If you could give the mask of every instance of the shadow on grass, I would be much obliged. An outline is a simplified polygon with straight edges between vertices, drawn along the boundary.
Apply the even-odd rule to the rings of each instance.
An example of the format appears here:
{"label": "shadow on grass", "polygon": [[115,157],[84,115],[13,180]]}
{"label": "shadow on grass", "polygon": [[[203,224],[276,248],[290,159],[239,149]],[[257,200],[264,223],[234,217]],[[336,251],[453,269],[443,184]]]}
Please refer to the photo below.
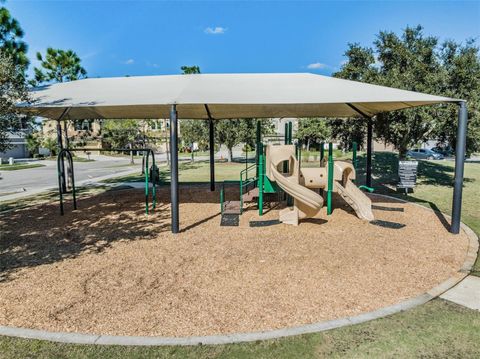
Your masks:
{"label": "shadow on grass", "polygon": [[[435,203],[410,195],[406,196],[402,189],[400,192],[395,189],[398,182],[398,154],[387,152],[376,152],[372,161],[373,185],[375,189],[375,193],[387,195],[412,202],[427,205],[432,209],[446,230],[450,230],[450,224]],[[426,161],[420,160],[418,165],[417,180],[416,184],[451,187],[453,191],[453,181],[454,167],[447,164],[443,161]],[[360,157],[358,171],[361,175],[358,178],[358,184],[365,183],[365,157]],[[465,177],[464,182],[473,182],[475,179]]]}

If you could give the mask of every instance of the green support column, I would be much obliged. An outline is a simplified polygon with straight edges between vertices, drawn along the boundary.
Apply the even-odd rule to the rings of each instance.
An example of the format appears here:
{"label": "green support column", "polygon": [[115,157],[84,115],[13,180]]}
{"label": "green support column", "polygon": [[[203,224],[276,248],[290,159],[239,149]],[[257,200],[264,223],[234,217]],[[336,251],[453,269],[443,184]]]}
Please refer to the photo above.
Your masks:
{"label": "green support column", "polygon": [[259,216],[263,216],[263,193],[264,187],[263,189],[264,173],[265,173],[264,168],[264,162],[263,147],[261,143],[260,142],[258,148],[259,154],[259,158],[258,173],[259,171],[258,180],[258,187],[259,191],[258,198],[258,202]]}
{"label": "green support column", "polygon": [[[285,123],[284,143],[286,145],[288,145],[289,141],[288,134],[289,128],[288,123]],[[285,161],[283,163],[283,171],[284,173],[288,172],[288,163],[289,162]]]}
{"label": "green support column", "polygon": [[[321,142],[320,145],[320,161],[319,163],[321,168],[324,158],[324,142]],[[324,194],[324,189],[321,188],[319,191],[319,193],[322,197]]]}
{"label": "green support column", "polygon": [[288,144],[292,145],[292,122],[289,122],[288,125],[288,137],[289,139]]}
{"label": "green support column", "polygon": [[[292,122],[288,122],[288,144],[291,145],[292,145]],[[293,204],[293,197],[292,197],[289,195],[287,195],[287,204],[288,206],[292,206]],[[287,164],[287,172],[289,171],[288,162]]]}
{"label": "green support column", "polygon": [[357,142],[353,142],[352,147],[352,164],[356,173],[357,170]]}
{"label": "green support column", "polygon": [[256,175],[258,179],[259,173],[258,169],[259,163],[259,159],[261,140],[261,124],[260,120],[257,120],[256,133],[256,149],[255,162],[257,166],[256,167]]}
{"label": "green support column", "polygon": [[147,154],[145,162],[145,214],[148,214],[149,212],[148,205],[149,187],[149,176],[148,161],[149,157],[148,154]]}
{"label": "green support column", "polygon": [[334,169],[333,156],[333,148],[332,143],[329,143],[328,154],[328,179],[327,200],[327,215],[331,215],[332,211],[332,201],[333,181],[333,177],[334,179],[333,173]]}

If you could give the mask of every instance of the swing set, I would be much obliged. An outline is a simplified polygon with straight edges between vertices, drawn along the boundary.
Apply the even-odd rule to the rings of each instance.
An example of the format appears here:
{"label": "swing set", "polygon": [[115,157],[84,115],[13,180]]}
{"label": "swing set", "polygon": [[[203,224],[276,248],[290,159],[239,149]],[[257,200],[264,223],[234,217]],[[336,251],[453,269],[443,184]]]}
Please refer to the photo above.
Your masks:
{"label": "swing set", "polygon": [[[60,214],[64,216],[64,194],[68,193],[66,183],[66,179],[68,174],[71,185],[71,190],[73,202],[73,209],[77,211],[77,203],[72,152],[79,151],[98,151],[98,148],[83,148],[81,149],[61,149],[57,157],[57,164],[58,186],[60,205]],[[149,183],[152,182],[152,210],[154,210],[156,206],[156,184],[158,180],[157,175],[157,168],[155,162],[155,158],[153,150],[148,148],[127,149],[121,148],[119,149],[114,149],[102,150],[100,151],[117,152],[142,152],[143,154],[144,173],[145,183],[145,214],[149,214]],[[152,159],[151,176],[149,176],[149,158],[151,154]],[[65,171],[65,159],[67,160],[70,171]]]}

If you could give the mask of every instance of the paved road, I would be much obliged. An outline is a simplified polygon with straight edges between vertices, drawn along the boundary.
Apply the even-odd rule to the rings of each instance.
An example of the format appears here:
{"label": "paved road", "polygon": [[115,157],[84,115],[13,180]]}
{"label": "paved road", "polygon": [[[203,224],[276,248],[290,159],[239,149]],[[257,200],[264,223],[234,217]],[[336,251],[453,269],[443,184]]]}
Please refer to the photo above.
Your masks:
{"label": "paved road", "polygon": [[[10,200],[39,193],[48,189],[57,188],[58,184],[56,161],[45,161],[38,162],[46,166],[36,168],[13,171],[1,171],[0,188],[0,201]],[[129,157],[113,157],[100,155],[98,156],[92,156],[93,162],[74,162],[75,178],[76,185],[88,185],[90,181],[94,182],[113,177],[130,174],[140,171],[142,160],[137,158],[133,166],[129,165],[130,161]],[[156,154],[156,160],[157,164],[166,163],[166,154]],[[222,148],[222,150],[215,154],[215,158],[226,157],[226,149]],[[241,148],[234,148],[234,157],[241,157]],[[198,156],[195,160],[208,160],[208,156]],[[181,157],[180,161],[189,161],[189,157]]]}
{"label": "paved road", "polygon": [[[14,171],[1,171],[0,188],[0,200],[4,200],[8,198],[13,194],[23,193],[23,195],[29,195],[50,188],[55,188],[58,184],[56,161],[41,161],[46,167],[40,167]],[[132,166],[129,165],[130,161],[128,158],[119,158],[100,156],[93,162],[74,162],[75,178],[76,184],[86,180],[113,175],[120,175],[124,173],[136,172],[140,170],[141,164],[141,160],[135,159],[136,164]]]}

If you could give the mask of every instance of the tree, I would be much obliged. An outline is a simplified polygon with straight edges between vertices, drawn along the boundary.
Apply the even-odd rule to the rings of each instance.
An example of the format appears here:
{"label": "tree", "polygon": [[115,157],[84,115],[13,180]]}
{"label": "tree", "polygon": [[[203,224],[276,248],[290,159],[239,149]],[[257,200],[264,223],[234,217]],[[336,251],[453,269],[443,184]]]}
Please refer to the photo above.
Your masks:
{"label": "tree", "polygon": [[209,145],[209,130],[207,121],[199,120],[180,120],[180,132],[182,141],[186,145],[190,145],[194,143],[198,143],[199,149],[203,151],[207,149]]}
{"label": "tree", "polygon": [[[43,83],[67,82],[77,80],[86,77],[87,73],[85,69],[81,65],[81,60],[75,52],[71,50],[66,50],[47,48],[45,57],[39,52],[36,53],[37,58],[40,62],[40,67],[35,67],[34,70],[35,76],[34,80],[29,82],[32,85],[39,85]],[[69,139],[67,136],[68,128],[72,121],[66,120],[64,121],[66,141],[67,147],[69,144]],[[81,138],[76,138],[73,140],[85,140]],[[88,134],[82,134],[83,137],[88,136]]]}
{"label": "tree", "polygon": [[64,82],[77,80],[86,77],[87,73],[85,69],[81,65],[81,59],[74,51],[50,48],[47,48],[45,57],[44,58],[40,52],[37,52],[37,58],[41,63],[39,68],[35,67],[34,69],[35,75],[35,80],[37,84],[47,82]]}
{"label": "tree", "polygon": [[[129,119],[127,120],[105,120],[103,123],[103,128],[102,128],[104,136],[103,137],[105,141],[113,148],[128,148],[132,149],[136,143],[142,140],[141,135],[141,131],[139,123],[137,120]],[[131,152],[131,163],[133,163],[133,152]]]}
{"label": "tree", "polygon": [[30,124],[29,118],[19,113],[18,109],[15,105],[19,102],[29,102],[28,93],[25,85],[23,67],[15,62],[11,55],[7,54],[0,48],[0,152],[3,152],[12,147],[9,140],[8,132],[15,132],[21,129],[27,128]]}
{"label": "tree", "polygon": [[[198,143],[201,150],[205,150],[208,148],[209,140],[209,134],[208,121],[194,120],[180,120],[180,131],[182,139],[185,145],[189,146],[196,142]],[[181,68],[182,74],[200,74],[200,70],[199,66],[193,65],[195,66],[182,66]]]}
{"label": "tree", "polygon": [[352,149],[353,142],[356,142],[359,148],[363,148],[366,141],[367,126],[367,122],[362,119],[330,119],[328,122],[330,126],[331,130],[331,137],[336,139],[339,141],[342,148],[348,150]]}
{"label": "tree", "polygon": [[[479,77],[479,60],[478,49],[471,40],[463,47],[451,41],[439,46],[437,37],[424,36],[422,26],[416,27],[407,27],[400,36],[388,31],[381,31],[374,42],[374,48],[365,48],[351,43],[346,53],[347,61],[334,76],[354,80],[358,80],[375,84],[415,91],[466,99],[469,103],[470,114],[469,129],[469,138],[467,144],[467,152],[471,152],[479,149],[479,142],[480,123],[478,111]],[[435,139],[442,143],[447,141],[454,147],[456,140],[456,106],[448,105],[439,105],[396,111],[379,115],[374,120],[375,135],[379,139],[394,146],[403,158],[409,148],[427,140]],[[333,124],[338,128],[331,131],[335,134],[351,138],[353,133],[365,133],[360,127],[366,125],[361,121],[351,122],[347,126],[342,128],[339,122]]]}
{"label": "tree", "polygon": [[[441,92],[446,96],[462,99],[467,99],[468,110],[467,155],[480,150],[480,68],[479,49],[473,40],[468,40],[465,45],[458,44],[452,41],[447,41],[442,44],[439,55],[443,64],[444,87]],[[457,117],[457,110],[456,106],[447,106],[438,109],[436,120],[436,126],[434,132],[440,145],[455,144],[456,140],[456,121],[452,121]]]}
{"label": "tree", "polygon": [[318,143],[324,142],[330,138],[331,132],[326,120],[322,118],[303,118],[298,123],[298,129],[296,133],[297,138],[303,142],[306,146],[308,152],[312,143]]}
{"label": "tree", "polygon": [[[375,83],[377,77],[377,73],[375,67],[375,57],[372,49],[355,44],[349,43],[348,48],[344,55],[348,58],[342,67],[340,71],[334,74],[335,77],[370,83]],[[357,142],[360,147],[364,145],[368,123],[364,120],[354,119],[330,119],[328,122],[331,128],[331,136],[340,141],[342,147],[348,149],[350,148],[353,142]]]}
{"label": "tree", "polygon": [[42,140],[40,135],[37,131],[37,133],[31,133],[29,134],[25,137],[26,141],[26,146],[30,154],[37,154],[40,146],[41,146]]}
{"label": "tree", "polygon": [[10,12],[4,7],[0,7],[0,49],[3,51],[4,55],[10,57],[14,64],[20,66],[24,72],[29,65],[29,61],[26,54],[28,49],[27,44],[22,40],[24,33],[19,23],[16,19],[12,18]]}
{"label": "tree", "polygon": [[195,65],[193,66],[181,66],[182,74],[200,74],[200,67]]}
{"label": "tree", "polygon": [[[215,128],[215,138],[218,143],[227,147],[227,158],[228,162],[231,162],[233,158],[233,147],[243,142],[247,143],[248,145],[253,146],[255,142],[256,134],[256,119],[230,119],[228,120],[224,120],[216,121]],[[273,122],[269,119],[262,119],[261,124],[262,134],[270,134],[273,130]]]}
{"label": "tree", "polygon": [[41,143],[42,147],[43,147],[49,150],[50,154],[50,156],[56,156],[58,147],[58,143],[56,139],[51,137],[44,137]]}
{"label": "tree", "polygon": [[[428,93],[439,93],[441,89],[439,85],[441,80],[441,64],[435,53],[438,42],[437,38],[430,36],[424,37],[421,25],[414,28],[407,27],[400,38],[392,32],[380,32],[374,44],[376,48],[378,59],[381,65],[378,71],[377,83],[381,85]],[[404,158],[409,147],[414,146],[429,139],[433,135],[436,107],[421,107],[420,108],[391,112],[377,117],[374,123],[378,137],[391,144],[399,151],[400,158]]]}

